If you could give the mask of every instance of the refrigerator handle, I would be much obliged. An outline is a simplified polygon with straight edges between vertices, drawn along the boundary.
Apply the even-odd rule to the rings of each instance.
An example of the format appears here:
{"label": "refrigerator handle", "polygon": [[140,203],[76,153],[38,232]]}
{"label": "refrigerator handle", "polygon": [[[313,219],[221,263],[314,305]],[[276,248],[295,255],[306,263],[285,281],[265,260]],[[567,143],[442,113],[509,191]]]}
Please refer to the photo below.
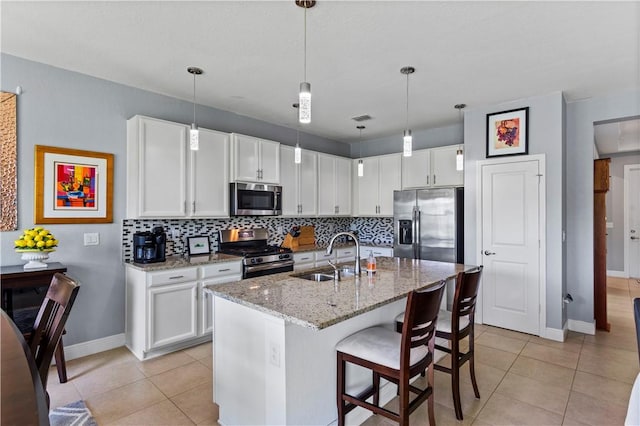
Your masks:
{"label": "refrigerator handle", "polygon": [[419,259],[419,248],[420,244],[419,237],[420,239],[419,232],[419,221],[420,213],[417,207],[415,205],[413,208],[413,215],[412,219],[413,223],[413,236],[414,234],[413,243],[413,259]]}

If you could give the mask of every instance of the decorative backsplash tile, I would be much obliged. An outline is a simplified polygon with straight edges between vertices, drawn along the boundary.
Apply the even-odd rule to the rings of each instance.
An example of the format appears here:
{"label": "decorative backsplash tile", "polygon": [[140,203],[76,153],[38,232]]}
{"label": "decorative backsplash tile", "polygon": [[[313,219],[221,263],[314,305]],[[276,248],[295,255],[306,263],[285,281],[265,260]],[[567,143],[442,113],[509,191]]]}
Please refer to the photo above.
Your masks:
{"label": "decorative backsplash tile", "polygon": [[123,220],[122,242],[123,248],[123,261],[133,261],[133,248],[132,241],[134,232],[151,231],[154,227],[162,226],[167,234],[167,242],[166,255],[181,255],[187,252],[186,239],[190,236],[209,235],[212,253],[218,250],[218,231],[227,229],[248,228],[267,228],[269,237],[268,244],[280,245],[288,231],[294,226],[300,226],[304,225],[315,226],[316,240],[318,244],[328,244],[330,239],[335,233],[345,231],[356,231],[361,242],[392,245],[393,239],[393,218],[355,218],[347,217],[325,218],[298,218],[264,217],[236,217],[228,219],[127,219]]}

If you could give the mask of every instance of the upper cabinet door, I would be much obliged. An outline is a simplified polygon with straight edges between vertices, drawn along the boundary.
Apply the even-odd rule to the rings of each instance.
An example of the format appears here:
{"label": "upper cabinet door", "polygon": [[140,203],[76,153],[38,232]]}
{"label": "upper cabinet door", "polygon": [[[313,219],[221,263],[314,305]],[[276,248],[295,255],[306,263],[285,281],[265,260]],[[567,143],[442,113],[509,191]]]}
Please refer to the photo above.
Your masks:
{"label": "upper cabinet door", "polygon": [[280,143],[266,140],[260,140],[260,168],[259,181],[261,182],[278,184],[280,181]]}
{"label": "upper cabinet door", "polygon": [[281,179],[282,185],[282,215],[287,216],[296,216],[299,212],[299,187],[297,175],[297,166],[294,162],[294,149],[295,148],[283,145],[280,147]]}
{"label": "upper cabinet door", "polygon": [[318,154],[318,215],[331,216],[335,215],[337,210],[336,199],[336,166],[334,157],[322,154]]}
{"label": "upper cabinet door", "polygon": [[199,142],[199,151],[191,151],[190,158],[190,199],[187,206],[187,214],[192,217],[229,217],[229,134],[200,128]]}
{"label": "upper cabinet door", "polygon": [[[377,215],[378,210],[379,176],[379,162],[377,157],[362,158],[363,164],[363,177],[358,177],[356,172],[357,186],[357,198],[358,202],[357,209],[358,216],[370,216]],[[354,163],[357,169],[357,159]]]}
{"label": "upper cabinet door", "polygon": [[432,186],[462,186],[464,182],[464,176],[463,171],[456,170],[456,153],[459,145],[455,145],[453,146],[449,146],[431,149],[432,182],[431,183]]}
{"label": "upper cabinet door", "polygon": [[424,150],[417,150],[413,152],[411,157],[402,157],[402,189],[427,187],[427,186],[431,185],[430,150],[426,149]]}
{"label": "upper cabinet door", "polygon": [[[302,150],[301,164],[297,165],[298,169],[299,183],[299,194],[300,214],[306,216],[317,215],[318,211],[318,156],[316,152],[306,150]],[[284,184],[284,178],[280,181]]]}
{"label": "upper cabinet door", "polygon": [[127,121],[127,216],[132,218],[139,217],[182,217],[186,216],[187,182],[186,176],[187,164],[187,143],[188,127],[184,125],[145,117],[137,116]]}
{"label": "upper cabinet door", "polygon": [[232,181],[246,181],[255,182],[259,180],[260,158],[260,139],[248,136],[237,134],[232,134],[233,152],[233,172]]}
{"label": "upper cabinet door", "polygon": [[378,215],[383,216],[393,216],[393,191],[401,189],[401,162],[402,154],[392,154],[378,157],[379,180]]}
{"label": "upper cabinet door", "polygon": [[351,204],[352,194],[351,189],[352,185],[351,174],[351,160],[346,158],[335,157],[336,167],[336,203],[337,209],[336,214],[342,216],[347,216],[351,215]]}

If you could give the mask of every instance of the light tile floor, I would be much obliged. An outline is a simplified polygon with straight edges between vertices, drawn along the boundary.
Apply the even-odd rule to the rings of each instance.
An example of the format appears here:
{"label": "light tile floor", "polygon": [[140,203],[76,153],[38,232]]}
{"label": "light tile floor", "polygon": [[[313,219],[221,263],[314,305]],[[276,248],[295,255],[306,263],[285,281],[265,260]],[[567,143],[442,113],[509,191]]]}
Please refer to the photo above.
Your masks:
{"label": "light tile floor", "polygon": [[[632,384],[639,371],[638,356],[632,307],[632,299],[640,296],[640,285],[637,281],[610,277],[608,281],[608,315],[612,328],[610,333],[598,332],[593,336],[570,332],[567,340],[562,343],[488,326],[476,325],[476,373],[482,399],[475,399],[466,365],[462,373],[461,393],[464,421],[455,420],[451,395],[450,375],[436,371],[435,398],[436,421],[438,425],[459,424],[488,425],[623,425]],[[217,425],[218,407],[212,401],[212,367],[211,344],[209,343],[143,362],[139,361],[124,347],[70,361],[67,365],[69,380],[66,384],[59,384],[55,368],[51,368],[48,385],[52,408],[84,398],[99,425]],[[428,425],[427,405],[423,403],[411,416],[410,425]],[[365,422],[366,426],[395,424],[380,416],[372,416]],[[388,404],[393,409],[398,402],[394,400]]]}

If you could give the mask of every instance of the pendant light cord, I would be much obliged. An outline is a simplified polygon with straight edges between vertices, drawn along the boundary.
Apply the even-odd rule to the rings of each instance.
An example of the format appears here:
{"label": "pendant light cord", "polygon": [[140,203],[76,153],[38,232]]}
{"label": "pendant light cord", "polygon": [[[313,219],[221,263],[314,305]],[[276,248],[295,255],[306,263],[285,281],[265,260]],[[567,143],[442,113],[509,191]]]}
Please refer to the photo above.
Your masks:
{"label": "pendant light cord", "polygon": [[407,73],[406,76],[407,76],[406,91],[406,129],[409,129],[408,123],[409,115],[409,73]]}
{"label": "pendant light cord", "polygon": [[359,154],[360,160],[362,157],[362,128],[359,128]]}
{"label": "pendant light cord", "polygon": [[304,80],[306,83],[307,79],[307,8],[305,5],[304,10]]}
{"label": "pendant light cord", "polygon": [[196,121],[196,73],[193,73],[193,122],[195,125]]}

